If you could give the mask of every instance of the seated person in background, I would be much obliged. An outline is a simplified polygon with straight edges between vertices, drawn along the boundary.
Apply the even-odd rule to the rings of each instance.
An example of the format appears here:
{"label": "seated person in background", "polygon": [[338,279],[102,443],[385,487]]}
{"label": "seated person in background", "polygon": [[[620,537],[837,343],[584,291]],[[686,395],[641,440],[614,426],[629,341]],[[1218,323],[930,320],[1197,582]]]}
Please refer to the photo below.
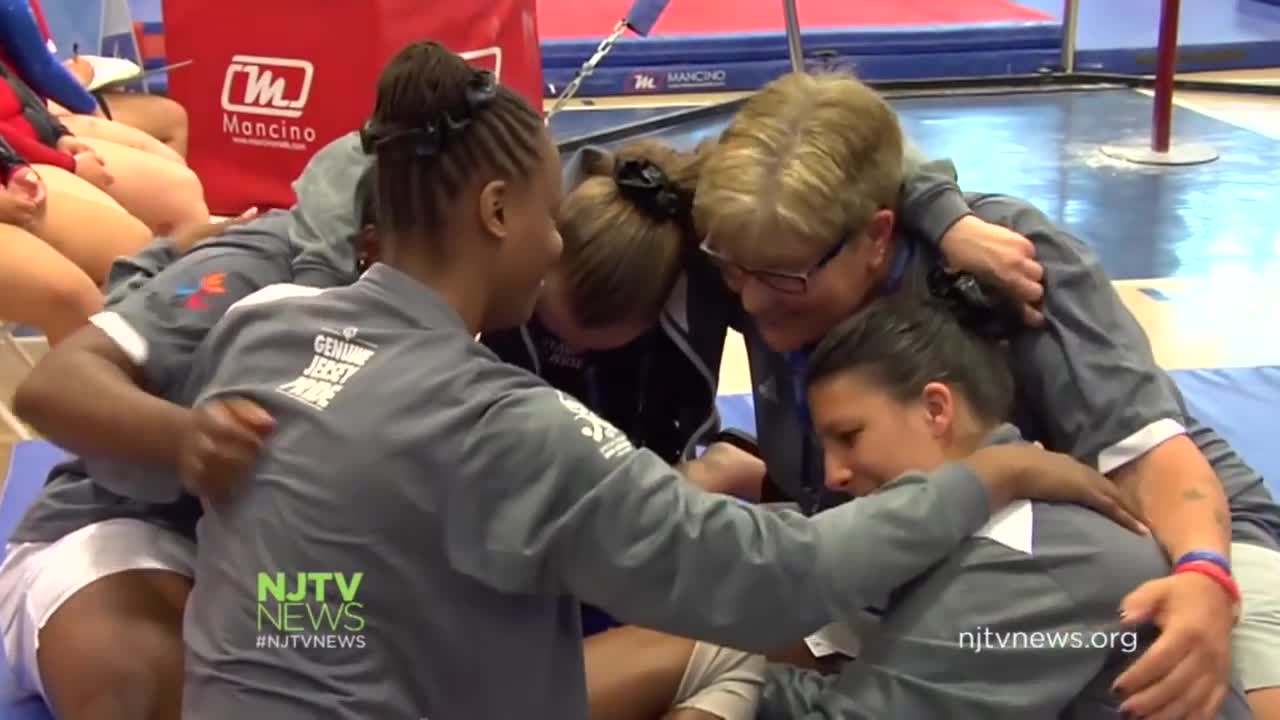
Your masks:
{"label": "seated person in background", "polygon": [[[0,190],[0,276],[5,279],[0,285],[0,320],[31,325],[43,331],[52,346],[76,329],[86,324],[90,316],[102,308],[102,296],[95,282],[75,263],[33,232],[36,227],[47,228],[47,191],[39,175],[0,138],[0,173],[3,186]],[[69,239],[93,240],[81,231]]]}
{"label": "seated person in background", "polygon": [[27,0],[0,0],[0,62],[13,96],[0,107],[0,118],[45,146],[45,157],[36,157],[33,149],[19,144],[11,132],[4,136],[32,162],[46,162],[76,173],[104,191],[159,234],[171,233],[175,228],[209,220],[201,183],[183,161],[163,157],[105,139],[90,137],[79,138],[49,112],[47,101],[50,97],[69,104],[75,111],[84,111],[83,98],[88,96],[76,80],[50,53]]}
{"label": "seated person in background", "polygon": [[[77,134],[108,140],[149,152],[185,164],[189,139],[189,119],[186,109],[175,100],[162,95],[124,90],[103,89],[95,92],[101,109],[94,115],[65,113],[64,120]],[[79,82],[87,87],[94,80],[94,66],[80,55],[67,61],[66,67]],[[61,108],[51,105],[51,109],[60,114]]]}
{"label": "seated person in background", "polygon": [[[175,100],[162,95],[124,90],[103,89],[93,92],[100,106],[94,114],[72,113],[50,98],[49,107],[77,135],[105,140],[138,149],[185,165],[189,139],[189,120],[185,108]],[[66,67],[77,80],[86,86],[93,82],[95,70],[93,65],[81,55],[66,61]]]}
{"label": "seated person in background", "polygon": [[[99,138],[153,153],[169,159],[184,162],[188,128],[186,113],[180,105],[164,97],[113,91],[102,91],[92,95],[85,90],[93,78],[93,65],[75,56],[65,64],[70,76],[55,62],[44,62],[28,25],[27,31],[13,38],[22,44],[22,54],[31,58],[27,65],[31,70],[25,73],[36,87],[47,88],[49,109],[61,118],[76,135]],[[57,48],[38,0],[5,0],[0,10],[8,23],[28,24],[19,14],[26,10],[37,27],[45,49],[56,58]],[[38,83],[35,79],[36,75],[42,76]],[[109,116],[102,111],[105,105]]]}

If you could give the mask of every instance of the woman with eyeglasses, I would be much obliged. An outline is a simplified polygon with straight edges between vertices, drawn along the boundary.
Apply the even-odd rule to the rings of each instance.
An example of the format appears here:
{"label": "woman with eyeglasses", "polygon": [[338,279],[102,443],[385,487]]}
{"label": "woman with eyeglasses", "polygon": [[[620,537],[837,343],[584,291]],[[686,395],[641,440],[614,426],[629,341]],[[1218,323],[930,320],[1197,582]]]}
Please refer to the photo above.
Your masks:
{"label": "woman with eyeglasses", "polygon": [[[707,147],[685,153],[655,140],[641,140],[612,152],[588,147],[570,159],[565,176],[568,191],[557,220],[565,248],[560,262],[546,280],[533,321],[518,330],[486,336],[483,340],[506,361],[524,367],[580,399],[643,446],[673,463],[688,459],[719,430],[715,403],[720,361],[728,328],[742,326],[737,301],[728,294],[715,257],[692,225],[693,196]],[[1027,304],[1028,319],[1034,323],[1040,273],[1027,239],[972,217],[944,163],[921,165],[908,158],[910,168],[900,196],[907,226],[940,248],[953,267],[991,279]],[[808,273],[761,274],[784,291],[803,292]],[[747,488],[715,488],[737,493]]]}

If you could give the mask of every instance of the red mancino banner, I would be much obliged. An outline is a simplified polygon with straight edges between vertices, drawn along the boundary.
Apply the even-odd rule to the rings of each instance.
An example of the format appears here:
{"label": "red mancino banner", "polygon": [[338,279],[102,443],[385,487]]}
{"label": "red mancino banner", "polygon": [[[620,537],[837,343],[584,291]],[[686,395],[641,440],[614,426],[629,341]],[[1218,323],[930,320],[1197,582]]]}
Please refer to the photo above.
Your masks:
{"label": "red mancino banner", "polygon": [[497,74],[499,80],[542,108],[541,58],[535,19],[536,0],[461,0],[431,3],[414,0],[164,0],[167,62],[195,61],[169,74],[169,94],[187,109],[190,119],[189,163],[203,181],[210,209],[216,214],[235,214],[249,207],[290,207],[294,201],[291,184],[317,150],[343,134],[359,128],[372,111],[378,74],[392,56],[410,42],[430,38]]}

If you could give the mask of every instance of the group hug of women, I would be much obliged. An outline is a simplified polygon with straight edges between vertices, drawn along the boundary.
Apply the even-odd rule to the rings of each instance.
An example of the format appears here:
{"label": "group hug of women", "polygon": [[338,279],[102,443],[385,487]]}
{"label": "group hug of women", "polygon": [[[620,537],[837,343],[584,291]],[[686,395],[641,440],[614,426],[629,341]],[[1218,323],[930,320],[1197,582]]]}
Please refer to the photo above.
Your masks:
{"label": "group hug of women", "polygon": [[[369,122],[318,152],[298,181],[296,207],[233,220],[189,251],[190,237],[162,238],[110,268],[105,309],[54,346],[17,391],[16,412],[76,458],[57,467],[11,539],[0,572],[0,626],[12,676],[0,678],[0,698],[43,697],[59,720],[352,719],[738,720],[744,718],[1280,718],[1280,511],[1259,477],[1220,436],[1194,419],[1088,246],[1015,197],[961,193],[947,164],[918,158],[886,101],[849,74],[787,74],[749,99],[718,138],[694,149],[648,140],[561,157],[538,110],[443,47],[426,41],[405,47],[382,72]],[[746,338],[759,437],[724,431],[715,412],[720,358],[730,328]],[[857,642],[815,651],[836,629]],[[973,645],[974,636],[1043,639]]]}

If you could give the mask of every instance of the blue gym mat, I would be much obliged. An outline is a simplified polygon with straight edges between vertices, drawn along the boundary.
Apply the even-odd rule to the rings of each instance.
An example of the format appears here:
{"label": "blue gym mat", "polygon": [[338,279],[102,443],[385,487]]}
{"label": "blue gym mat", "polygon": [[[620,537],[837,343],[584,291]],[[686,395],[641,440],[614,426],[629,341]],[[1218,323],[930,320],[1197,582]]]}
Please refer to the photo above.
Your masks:
{"label": "blue gym mat", "polygon": [[[1057,21],[887,28],[811,29],[803,33],[805,53],[812,68],[851,70],[869,80],[899,80],[996,76],[1031,73],[1055,64],[1059,55],[1061,27]],[[645,38],[624,38],[580,88],[580,97],[669,93],[754,90],[790,70],[785,37],[779,33],[725,34],[711,35],[652,36]],[[548,40],[542,41],[545,89],[549,98],[557,95],[594,51],[598,41]]]}
{"label": "blue gym mat", "polygon": [[[1280,367],[1242,368],[1176,371],[1171,374],[1180,388],[1193,415],[1202,422],[1218,431],[1263,477],[1272,494],[1280,499],[1280,456],[1270,431],[1274,423],[1275,408],[1280,405]],[[723,426],[740,429],[754,434],[756,425],[752,396],[745,394],[720,396],[718,403]]]}

